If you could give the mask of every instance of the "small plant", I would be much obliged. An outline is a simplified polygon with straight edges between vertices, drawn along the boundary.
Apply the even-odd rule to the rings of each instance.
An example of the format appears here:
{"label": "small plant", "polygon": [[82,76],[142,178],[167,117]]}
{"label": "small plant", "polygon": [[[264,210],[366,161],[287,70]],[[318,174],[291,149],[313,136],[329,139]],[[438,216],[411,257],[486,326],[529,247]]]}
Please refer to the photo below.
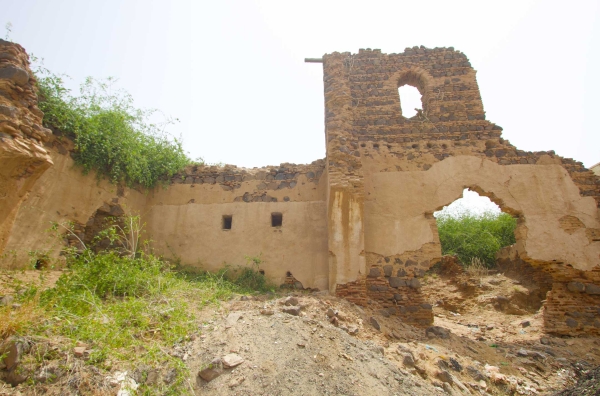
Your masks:
{"label": "small plant", "polygon": [[6,41],[10,41],[10,35],[12,32],[12,28],[13,26],[11,22],[7,22],[5,25],[5,31],[6,31],[5,35],[5,39]]}
{"label": "small plant", "polygon": [[465,269],[466,273],[472,277],[479,279],[480,283],[482,283],[482,279],[489,274],[489,269],[485,265],[482,260],[477,257],[473,257],[469,265],[465,265]]}
{"label": "small plant", "polygon": [[232,281],[237,285],[247,290],[264,292],[273,291],[275,287],[269,283],[264,274],[260,270],[260,266],[263,262],[260,254],[257,256],[245,256],[248,266],[241,268],[239,273]]}
{"label": "small plant", "polygon": [[[122,254],[134,259],[140,252],[141,236],[143,236],[145,224],[141,222],[140,215],[126,215],[119,219],[112,217],[107,218],[108,224],[106,224],[107,228],[100,232],[95,239],[95,243],[107,238],[111,246],[116,248]],[[141,244],[147,247],[150,242],[146,241]]]}

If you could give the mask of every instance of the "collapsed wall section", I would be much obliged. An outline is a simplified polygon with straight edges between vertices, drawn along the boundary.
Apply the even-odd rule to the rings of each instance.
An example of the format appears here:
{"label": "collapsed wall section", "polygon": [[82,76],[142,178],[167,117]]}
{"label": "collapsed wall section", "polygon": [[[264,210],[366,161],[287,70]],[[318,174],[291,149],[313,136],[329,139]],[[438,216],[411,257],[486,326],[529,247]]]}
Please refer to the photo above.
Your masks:
{"label": "collapsed wall section", "polygon": [[[351,223],[357,219],[345,217],[338,229],[353,228],[362,230],[364,266],[350,279],[330,273],[337,294],[362,304],[377,304],[391,310],[409,322],[424,324],[433,320],[432,312],[421,293],[418,280],[422,273],[440,260],[441,251],[433,212],[459,198],[464,188],[470,188],[489,197],[505,211],[520,218],[516,233],[519,256],[529,264],[552,274],[557,292],[550,293],[565,299],[563,291],[574,276],[572,269],[583,275],[589,284],[598,284],[594,276],[600,257],[598,208],[600,204],[600,183],[598,177],[575,161],[557,156],[554,152],[527,152],[517,149],[501,136],[502,128],[486,120],[475,72],[465,55],[451,48],[435,48],[413,47],[400,54],[383,54],[378,50],[361,50],[358,54],[336,53],[324,55],[326,126],[331,122],[335,133],[327,133],[327,152],[330,179],[347,180],[358,175],[360,182],[350,187],[354,195],[361,197],[360,226]],[[568,332],[598,332],[600,326],[593,325],[600,316],[588,309],[597,298],[588,293],[589,301],[576,293],[567,296],[582,303],[571,315],[596,315],[583,324],[569,328]],[[422,95],[422,107],[413,118],[405,118],[397,88],[406,84],[416,87]],[[568,309],[564,306],[558,315],[546,311],[547,329],[563,333]],[[352,263],[340,264],[336,266],[354,268]],[[337,92],[336,100],[327,98]],[[331,185],[330,195],[338,188]],[[330,207],[329,220],[335,211]]]}

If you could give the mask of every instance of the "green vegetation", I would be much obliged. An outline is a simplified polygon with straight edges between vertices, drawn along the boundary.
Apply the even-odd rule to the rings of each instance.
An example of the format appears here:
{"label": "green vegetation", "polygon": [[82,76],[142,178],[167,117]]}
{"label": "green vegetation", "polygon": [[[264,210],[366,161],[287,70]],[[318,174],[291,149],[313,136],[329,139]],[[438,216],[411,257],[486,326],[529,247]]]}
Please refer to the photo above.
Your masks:
{"label": "green vegetation", "polygon": [[44,113],[44,126],[61,132],[74,139],[76,151],[74,157],[76,162],[83,167],[84,172],[97,171],[99,176],[106,176],[114,183],[123,182],[130,186],[138,184],[146,188],[154,187],[160,180],[169,178],[191,162],[184,151],[180,141],[170,137],[164,129],[176,120],[168,119],[160,124],[150,122],[150,118],[156,118],[156,110],[139,110],[133,106],[133,98],[126,91],[114,89],[115,80],[110,78],[105,81],[99,81],[89,78],[82,84],[79,96],[72,96],[64,84],[63,78],[51,73],[46,69],[40,67],[36,73],[39,90],[39,107]]}
{"label": "green vegetation", "polygon": [[437,223],[443,255],[451,254],[457,255],[463,265],[470,265],[473,259],[479,259],[488,268],[494,266],[496,252],[504,247],[515,243],[514,231],[516,227],[517,220],[508,214],[502,213],[498,215],[491,213],[485,213],[479,216],[467,212],[457,217],[442,215],[437,217]]}
{"label": "green vegetation", "polygon": [[179,275],[191,282],[199,282],[205,286],[212,285],[211,289],[220,291],[214,295],[221,297],[221,293],[230,293],[235,292],[248,294],[256,292],[263,293],[272,293],[276,290],[276,286],[267,279],[260,269],[260,265],[263,262],[260,254],[259,256],[246,256],[246,266],[239,266],[233,267],[224,263],[224,268],[215,273],[211,273],[206,271],[199,271],[193,268],[177,266]]}
{"label": "green vegetation", "polygon": [[[107,376],[112,367],[132,371],[140,367],[159,369],[164,373],[172,373],[168,382],[160,381],[152,385],[142,384],[137,394],[182,394],[189,390],[189,372],[184,362],[172,354],[173,347],[182,346],[199,332],[199,324],[194,315],[203,306],[229,298],[235,293],[243,294],[274,289],[259,271],[260,257],[247,257],[250,267],[232,269],[228,267],[215,274],[197,270],[195,274],[176,272],[172,265],[144,251],[145,243],[135,245],[141,248],[135,252],[122,248],[131,244],[144,229],[136,216],[126,218],[124,229],[115,229],[114,225],[98,236],[121,242],[114,245],[115,249],[95,253],[88,249],[67,251],[67,267],[53,288],[42,291],[36,287],[19,282],[13,284],[15,302],[19,304],[18,312],[9,306],[0,306],[0,340],[15,334],[29,340],[33,344],[59,341],[62,353],[72,356],[72,349],[79,342],[85,343],[91,351],[83,360],[75,358],[75,362],[86,362],[82,367],[70,365],[68,370],[83,370],[91,365]],[[53,356],[30,354],[23,356],[21,367],[38,367],[46,359],[60,359],[60,354],[53,350]],[[62,231],[56,223],[53,228]],[[38,345],[35,350],[45,349]],[[129,242],[123,242],[128,235]]]}

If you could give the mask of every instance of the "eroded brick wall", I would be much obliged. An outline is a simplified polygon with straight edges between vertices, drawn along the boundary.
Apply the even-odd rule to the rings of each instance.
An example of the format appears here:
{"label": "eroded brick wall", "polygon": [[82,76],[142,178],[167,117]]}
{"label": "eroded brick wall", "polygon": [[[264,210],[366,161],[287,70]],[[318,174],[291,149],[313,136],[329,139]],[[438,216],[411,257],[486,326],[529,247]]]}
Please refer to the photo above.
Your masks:
{"label": "eroded brick wall", "polygon": [[[327,128],[328,173],[331,193],[341,181],[356,179],[355,183],[344,183],[356,196],[364,196],[363,188],[377,173],[427,171],[437,163],[454,156],[472,156],[503,166],[516,165],[559,165],[563,167],[579,190],[580,197],[593,197],[600,208],[600,179],[579,162],[558,156],[553,152],[528,152],[518,149],[502,138],[502,128],[486,119],[475,71],[464,54],[451,48],[436,48],[412,47],[399,54],[383,54],[378,50],[360,50],[358,54],[336,53],[324,55],[324,69],[326,125],[333,124],[335,128]],[[433,240],[416,250],[383,255],[366,248],[362,253],[365,258],[365,269],[349,282],[337,282],[335,293],[357,303],[392,307],[409,322],[424,323],[432,320],[431,308],[417,286],[419,274],[440,260],[441,254],[435,221],[429,212],[424,214],[432,228]],[[565,328],[551,323],[566,323],[565,314],[577,304],[591,306],[590,293],[565,294],[562,287],[555,286],[546,313],[548,328],[555,332],[573,331],[573,327]],[[415,117],[403,117],[398,88],[406,84],[416,87],[422,95],[422,109]],[[544,273],[557,279],[555,273],[562,273],[562,281],[572,281],[566,261],[538,261],[524,253],[522,258],[531,269],[543,269]],[[527,241],[527,224],[520,211],[507,205],[491,191],[484,191],[476,185],[465,185],[489,197],[507,212],[520,217],[517,240]],[[579,219],[566,217],[561,223],[566,232],[583,227],[590,243],[598,242],[598,228],[587,228]],[[574,304],[557,304],[559,297]],[[588,275],[588,282],[597,285],[598,280]],[[330,98],[331,93],[337,91],[336,101]],[[586,308],[585,315],[597,314]],[[587,321],[595,324],[597,315]],[[367,196],[366,201],[378,199]]]}
{"label": "eroded brick wall", "polygon": [[10,231],[20,205],[25,198],[36,181],[53,163],[48,153],[43,146],[43,142],[47,141],[52,132],[42,126],[42,120],[43,114],[37,106],[36,80],[29,67],[29,57],[25,51],[20,45],[0,39],[0,256],[7,243]]}
{"label": "eroded brick wall", "polygon": [[[172,177],[169,184],[187,184],[193,186],[206,184],[220,186],[223,191],[234,191],[240,189],[245,182],[253,183],[253,191],[246,191],[239,195],[234,195],[233,202],[277,202],[278,198],[270,195],[269,192],[280,190],[286,191],[294,188],[303,180],[317,185],[321,179],[325,169],[325,160],[318,160],[306,165],[302,165],[286,163],[282,164],[278,167],[271,166],[250,169],[240,168],[234,165],[214,166],[202,165],[188,166],[185,171]],[[286,202],[294,199],[285,195],[282,200]]]}

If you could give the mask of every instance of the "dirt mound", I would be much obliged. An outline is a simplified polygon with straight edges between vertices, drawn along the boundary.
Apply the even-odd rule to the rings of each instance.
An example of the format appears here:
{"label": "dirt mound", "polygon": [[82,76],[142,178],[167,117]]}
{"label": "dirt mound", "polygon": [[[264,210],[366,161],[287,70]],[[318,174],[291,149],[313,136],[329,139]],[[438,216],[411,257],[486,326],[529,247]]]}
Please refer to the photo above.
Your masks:
{"label": "dirt mound", "polygon": [[[248,395],[365,394],[432,395],[437,394],[436,389],[428,382],[399,367],[396,360],[398,353],[388,351],[378,338],[370,340],[372,330],[364,328],[372,327],[356,315],[357,311],[341,300],[334,304],[316,297],[303,296],[291,299],[298,304],[285,305],[285,299],[264,302],[258,301],[240,301],[229,304],[224,312],[203,324],[203,335],[195,341],[192,350],[199,352],[187,362],[193,372],[200,372],[212,363],[219,377],[209,382],[199,378],[197,383],[200,394],[229,395]],[[245,361],[232,370],[220,366],[219,360],[230,354],[236,354]]]}

